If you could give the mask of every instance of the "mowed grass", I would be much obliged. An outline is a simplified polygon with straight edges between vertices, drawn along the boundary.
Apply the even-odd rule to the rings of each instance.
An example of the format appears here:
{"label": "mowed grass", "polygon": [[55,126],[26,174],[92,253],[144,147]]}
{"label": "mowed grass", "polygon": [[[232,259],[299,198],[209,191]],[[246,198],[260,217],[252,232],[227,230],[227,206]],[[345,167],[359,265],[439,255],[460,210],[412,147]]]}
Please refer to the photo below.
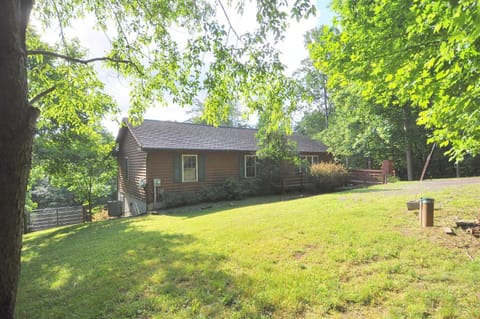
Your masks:
{"label": "mowed grass", "polygon": [[[466,247],[454,242],[465,235],[459,229],[457,238],[444,235],[440,226],[446,226],[451,218],[473,218],[480,214],[480,184],[455,186],[420,194],[409,192],[410,183],[397,183],[346,192],[286,200],[282,197],[259,198],[215,205],[208,208],[198,206],[173,210],[167,215],[153,215],[85,224],[29,234],[24,237],[21,280],[16,315],[20,318],[480,318],[480,261],[476,250],[477,238]],[[435,197],[436,228],[420,229],[416,215],[406,210],[405,202],[421,195]]]}

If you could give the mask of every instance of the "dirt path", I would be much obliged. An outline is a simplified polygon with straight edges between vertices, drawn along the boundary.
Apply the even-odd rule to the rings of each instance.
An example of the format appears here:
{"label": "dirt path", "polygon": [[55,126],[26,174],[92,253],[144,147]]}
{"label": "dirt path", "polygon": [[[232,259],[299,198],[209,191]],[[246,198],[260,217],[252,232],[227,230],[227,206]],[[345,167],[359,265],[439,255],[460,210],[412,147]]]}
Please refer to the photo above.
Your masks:
{"label": "dirt path", "polygon": [[429,180],[425,180],[421,182],[417,182],[405,184],[399,184],[398,188],[394,187],[389,193],[389,195],[409,194],[420,195],[427,193],[431,191],[435,191],[440,190],[458,185],[478,184],[480,189],[480,177],[470,177],[466,178],[443,179]]}
{"label": "dirt path", "polygon": [[410,185],[411,189],[428,190],[436,190],[441,189],[447,187],[458,185],[473,184],[480,183],[480,177],[472,177],[468,178],[461,178],[447,179],[425,180],[422,182],[415,183]]}

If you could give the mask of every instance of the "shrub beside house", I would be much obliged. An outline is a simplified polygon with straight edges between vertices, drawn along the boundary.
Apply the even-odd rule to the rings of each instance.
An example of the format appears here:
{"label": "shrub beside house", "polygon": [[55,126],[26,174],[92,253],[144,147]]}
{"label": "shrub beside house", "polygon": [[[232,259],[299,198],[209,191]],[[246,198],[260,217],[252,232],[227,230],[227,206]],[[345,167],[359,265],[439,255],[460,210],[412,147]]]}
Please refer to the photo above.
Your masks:
{"label": "shrub beside house", "polygon": [[[229,127],[215,127],[207,125],[150,120],[144,120],[141,125],[135,126],[124,120],[117,137],[118,187],[118,198],[123,204],[124,213],[135,215],[150,210],[208,200],[232,199],[260,193],[267,188],[259,180],[262,165],[256,155],[258,149],[255,129]],[[304,164],[310,165],[332,160],[324,144],[303,136],[293,135],[287,138],[295,143],[296,149]],[[304,169],[285,162],[276,172],[275,185],[282,189],[305,187],[310,181]]]}

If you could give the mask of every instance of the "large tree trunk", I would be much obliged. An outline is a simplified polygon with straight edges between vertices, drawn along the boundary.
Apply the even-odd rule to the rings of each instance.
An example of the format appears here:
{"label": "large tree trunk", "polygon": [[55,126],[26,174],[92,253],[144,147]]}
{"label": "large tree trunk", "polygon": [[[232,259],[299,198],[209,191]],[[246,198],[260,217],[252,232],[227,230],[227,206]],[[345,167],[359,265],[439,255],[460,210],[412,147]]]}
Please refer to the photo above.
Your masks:
{"label": "large tree trunk", "polygon": [[405,147],[406,158],[407,170],[407,175],[408,181],[412,181],[414,177],[413,176],[413,155],[411,137],[410,133],[411,135],[410,120],[411,114],[410,106],[408,105],[404,105],[403,109],[404,121],[404,125]]}
{"label": "large tree trunk", "polygon": [[34,125],[37,113],[28,103],[26,65],[25,33],[32,4],[32,0],[23,1],[11,0],[2,0],[0,4],[0,318],[4,319],[13,318],[17,288],[20,270],[20,256],[22,237],[22,227],[26,187],[30,167],[32,142],[34,130]]}

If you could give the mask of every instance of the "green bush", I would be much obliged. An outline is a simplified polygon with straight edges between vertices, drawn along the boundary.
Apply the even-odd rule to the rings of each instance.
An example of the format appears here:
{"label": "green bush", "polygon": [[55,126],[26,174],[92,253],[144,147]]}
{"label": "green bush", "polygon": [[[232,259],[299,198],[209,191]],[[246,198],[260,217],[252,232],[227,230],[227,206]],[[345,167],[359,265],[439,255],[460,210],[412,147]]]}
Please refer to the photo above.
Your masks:
{"label": "green bush", "polygon": [[226,198],[224,199],[239,199],[243,198],[243,191],[241,183],[241,181],[236,179],[231,178],[227,178],[222,182],[222,187],[225,193],[226,193]]}
{"label": "green bush", "polygon": [[271,194],[275,193],[274,185],[281,184],[282,178],[281,179],[282,173],[281,167],[283,162],[270,159],[266,158],[258,161],[257,164],[257,177],[255,180],[257,190],[256,194],[260,194],[264,195]]}
{"label": "green bush", "polygon": [[341,186],[345,185],[348,175],[348,171],[345,167],[340,164],[322,162],[322,163],[312,165],[310,168],[310,175],[312,179],[312,191],[316,193],[321,192],[327,192],[332,191],[337,188]]}
{"label": "green bush", "polygon": [[249,196],[257,195],[259,188],[259,182],[257,179],[253,178],[242,179],[240,180],[232,178],[226,178],[221,185],[221,189],[225,194],[225,199],[242,199]]}
{"label": "green bush", "polygon": [[201,200],[199,194],[194,192],[167,192],[169,193],[165,193],[165,202],[167,207],[175,207],[194,204],[200,202]]}
{"label": "green bush", "polygon": [[200,202],[215,202],[225,200],[235,200],[242,199],[249,196],[257,195],[260,188],[258,179],[252,178],[244,179],[240,180],[232,178],[227,178],[219,183],[212,185],[203,185],[199,191],[200,192],[169,192],[165,194],[166,207],[174,207],[199,203]]}
{"label": "green bush", "polygon": [[388,176],[387,177],[387,183],[395,183],[400,181],[399,177],[395,176],[390,176],[392,175]]}
{"label": "green bush", "polygon": [[259,195],[264,195],[266,194],[262,188],[262,185],[260,179],[256,178],[249,178],[241,181],[242,193],[242,197],[254,196]]}

